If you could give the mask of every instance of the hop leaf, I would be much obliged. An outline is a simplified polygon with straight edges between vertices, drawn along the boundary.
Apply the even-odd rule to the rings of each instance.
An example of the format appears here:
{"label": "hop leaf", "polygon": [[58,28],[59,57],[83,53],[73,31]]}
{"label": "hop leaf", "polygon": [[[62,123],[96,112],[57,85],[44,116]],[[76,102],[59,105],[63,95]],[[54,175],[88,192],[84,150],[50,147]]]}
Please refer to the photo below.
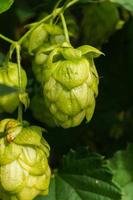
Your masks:
{"label": "hop leaf", "polygon": [[113,175],[107,164],[100,155],[93,153],[79,153],[72,151],[66,156],[65,156],[63,161],[62,168],[60,168],[58,172],[57,171],[53,177],[52,176],[50,187],[50,191],[48,196],[44,198],[40,196],[36,199],[39,200],[44,200],[42,199],[51,200],[76,200],[97,200],[95,199],[102,200],[120,200],[121,198],[121,191],[119,187],[115,184],[113,183],[112,179]]}
{"label": "hop leaf", "polygon": [[122,200],[131,200],[133,196],[133,189],[132,191],[133,183],[133,172],[132,174],[133,168],[132,162],[133,158],[133,144],[129,144],[127,148],[127,150],[123,151],[119,151],[114,155],[112,159],[110,159],[110,165],[114,173],[114,178],[113,176],[114,181],[118,183],[121,187],[122,188],[123,196]]}

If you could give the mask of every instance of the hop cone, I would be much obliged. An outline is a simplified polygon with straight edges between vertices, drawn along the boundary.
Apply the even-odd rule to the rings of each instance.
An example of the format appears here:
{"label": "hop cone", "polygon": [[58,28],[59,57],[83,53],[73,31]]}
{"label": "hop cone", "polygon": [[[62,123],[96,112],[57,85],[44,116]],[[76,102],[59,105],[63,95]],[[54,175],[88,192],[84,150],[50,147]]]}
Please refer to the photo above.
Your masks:
{"label": "hop cone", "polygon": [[[61,46],[63,47],[58,47],[53,50],[48,56],[47,61],[43,70],[42,84],[43,88],[43,97],[45,108],[48,108],[44,112],[48,111],[51,115],[54,122],[55,126],[61,126],[65,128],[73,127],[78,125],[84,120],[85,116],[88,123],[92,117],[94,111],[95,105],[95,98],[98,94],[98,83],[99,81],[97,72],[94,63],[93,58],[98,56],[102,53],[94,47],[88,45],[82,46],[76,49],[66,43]],[[47,119],[44,119],[47,124]]]}
{"label": "hop cone", "polygon": [[64,40],[63,31],[60,26],[51,24],[46,24],[44,23],[39,26],[34,30],[31,33],[28,38],[24,41],[23,45],[28,51],[31,55],[34,55],[38,50],[41,46],[45,44],[51,46],[53,43],[57,45],[58,43],[62,43]]}
{"label": "hop cone", "polygon": [[[18,75],[18,73],[17,64],[9,62],[8,66],[6,66],[0,67],[0,83],[8,86],[17,87],[19,86]],[[0,97],[0,113],[5,111],[6,112],[11,113],[16,109],[19,104],[19,99],[17,94],[16,93],[12,93],[12,94],[1,96]],[[27,77],[25,72],[21,67],[22,81],[22,89],[26,90],[25,89],[27,84]]]}
{"label": "hop cone", "polygon": [[47,159],[49,155],[49,146],[42,136],[42,128],[35,126],[30,126],[26,121],[23,125],[19,122],[13,119],[5,119],[0,122],[0,199],[5,200],[30,200],[34,199],[38,194],[45,195],[48,193],[49,182],[50,180],[50,170]]}
{"label": "hop cone", "polygon": [[[31,55],[35,55],[38,51],[40,47],[47,45],[49,46],[62,44],[65,40],[64,32],[63,30],[62,23],[60,22],[55,25],[56,24],[51,24],[49,20],[48,23],[43,23],[35,29],[34,29],[26,40],[24,40],[23,46],[26,48]],[[69,13],[66,16],[66,21],[69,31],[69,35],[72,39],[76,41],[76,40],[78,36],[78,26],[77,26],[75,18]],[[43,13],[43,17],[47,15],[47,13]],[[32,28],[32,25],[31,26]]]}

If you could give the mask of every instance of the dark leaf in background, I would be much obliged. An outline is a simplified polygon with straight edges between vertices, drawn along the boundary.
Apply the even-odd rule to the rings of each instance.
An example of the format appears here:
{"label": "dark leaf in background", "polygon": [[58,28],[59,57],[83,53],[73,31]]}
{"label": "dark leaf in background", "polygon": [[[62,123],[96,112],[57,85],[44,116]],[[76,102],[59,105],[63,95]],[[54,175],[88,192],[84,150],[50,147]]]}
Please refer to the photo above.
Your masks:
{"label": "dark leaf in background", "polygon": [[133,144],[129,144],[126,150],[124,151],[119,151],[116,153],[115,154],[111,160],[110,158],[110,165],[114,173],[114,175],[113,180],[119,184],[122,188],[123,197],[122,200],[132,200],[133,198]]}
{"label": "dark leaf in background", "polygon": [[14,2],[14,0],[0,0],[0,13],[2,13],[9,9]]}
{"label": "dark leaf in background", "polygon": [[90,200],[94,200],[98,199],[103,200],[120,200],[121,198],[121,191],[119,187],[115,185],[116,184],[112,182],[112,176],[113,176],[111,171],[108,167],[106,163],[100,155],[93,153],[83,154],[85,153],[76,153],[75,151],[71,151],[68,155],[64,157],[62,168],[52,177],[51,182],[49,195],[45,197],[38,197],[37,200]]}
{"label": "dark leaf in background", "polygon": [[116,3],[120,5],[126,9],[133,13],[133,1],[131,0],[109,0],[112,2]]}
{"label": "dark leaf in background", "polygon": [[5,56],[1,51],[0,54],[0,64],[1,66],[4,60]]}
{"label": "dark leaf in background", "polygon": [[[120,5],[124,8],[128,10],[133,13],[133,1],[131,0],[111,0],[109,1]],[[80,3],[91,3],[89,2],[94,3],[105,2],[107,1],[99,0],[79,0]]]}
{"label": "dark leaf in background", "polygon": [[83,9],[82,14],[83,12],[82,29],[82,37],[81,39],[84,44],[87,43],[91,45],[99,48],[100,47],[106,42],[106,44],[110,37],[118,28],[118,24],[121,22],[118,9],[115,4],[108,2],[102,2],[104,3],[95,4],[91,3],[93,4],[86,5]]}

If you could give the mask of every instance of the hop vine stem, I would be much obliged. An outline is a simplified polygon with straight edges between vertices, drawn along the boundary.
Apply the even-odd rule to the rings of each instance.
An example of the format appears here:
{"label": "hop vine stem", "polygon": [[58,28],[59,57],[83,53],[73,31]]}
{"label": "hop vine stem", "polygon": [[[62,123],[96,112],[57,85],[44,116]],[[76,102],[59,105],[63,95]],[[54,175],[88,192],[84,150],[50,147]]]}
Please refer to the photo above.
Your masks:
{"label": "hop vine stem", "polygon": [[58,0],[54,7],[54,10],[59,7],[60,3],[64,0]]}
{"label": "hop vine stem", "polygon": [[78,0],[74,0],[72,1],[71,1],[67,4],[65,8],[69,8],[70,7],[76,3],[80,1]]}
{"label": "hop vine stem", "polygon": [[12,40],[5,36],[1,34],[0,33],[0,38],[11,44],[14,44],[16,42]]}
{"label": "hop vine stem", "polygon": [[65,19],[63,14],[62,13],[60,14],[63,26],[64,30],[65,37],[67,42],[70,43],[70,41],[67,27]]}
{"label": "hop vine stem", "polygon": [[[21,61],[20,50],[20,46],[16,41],[16,46],[15,44],[16,50],[17,59],[18,73],[18,77],[19,91],[21,94],[22,90],[22,82],[21,67]],[[20,100],[18,110],[18,119],[21,123],[22,121],[22,113],[23,115],[22,108],[22,104]]]}
{"label": "hop vine stem", "polygon": [[21,72],[21,68],[20,59],[21,61],[20,54],[20,47],[16,42],[16,51],[17,57],[18,71],[19,85],[20,91],[22,91],[22,83]]}

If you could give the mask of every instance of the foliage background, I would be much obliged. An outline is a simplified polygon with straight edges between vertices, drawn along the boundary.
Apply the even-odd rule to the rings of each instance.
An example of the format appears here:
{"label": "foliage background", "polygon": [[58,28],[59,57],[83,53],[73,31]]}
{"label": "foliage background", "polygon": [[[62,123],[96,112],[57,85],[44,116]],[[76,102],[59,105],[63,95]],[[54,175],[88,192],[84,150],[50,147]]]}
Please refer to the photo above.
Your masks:
{"label": "foliage background", "polygon": [[[72,180],[72,176],[68,177],[63,177],[63,173],[67,173],[72,166],[69,166],[64,169],[60,166],[67,166],[67,163],[62,164],[62,158],[66,153],[70,159],[69,163],[76,159],[75,155],[71,156],[67,153],[72,149],[79,152],[84,149],[89,149],[90,152],[96,152],[105,156],[105,158],[110,159],[116,151],[126,149],[128,144],[133,142],[133,90],[132,92],[133,84],[132,76],[133,72],[133,23],[133,0],[114,0],[110,1],[94,0],[80,0],[79,3],[73,6],[69,11],[74,15],[79,29],[77,38],[74,42],[75,47],[81,44],[90,44],[101,49],[106,54],[95,60],[100,79],[99,91],[99,95],[97,99],[96,109],[93,118],[89,124],[82,123],[79,127],[68,129],[56,128],[52,129],[43,124],[40,123],[31,116],[31,111],[29,110],[24,113],[24,118],[47,128],[48,132],[45,136],[51,147],[51,153],[50,164],[53,169],[61,168],[61,173],[59,169],[59,176],[57,176],[55,171],[55,179],[51,183],[50,195],[47,197],[41,197],[37,199],[55,200],[53,199],[62,200],[61,188],[57,188],[57,196],[55,197],[53,193],[54,184],[61,185],[64,192],[71,191],[72,195],[66,197],[67,200],[74,200],[89,199],[89,197],[84,194],[79,197],[75,196],[78,192],[76,194],[67,187],[63,185],[63,180]],[[57,0],[28,0],[15,0],[17,1],[4,0],[0,1],[0,32],[10,38],[16,40],[25,32],[24,25],[37,20],[43,12],[52,10]],[[22,64],[27,72],[29,77],[29,81],[28,90],[31,90],[32,77],[30,71],[31,62],[27,58],[23,57]],[[8,44],[0,40],[0,62],[1,64],[9,48]],[[78,175],[83,176],[88,175],[90,178],[90,174],[79,163],[83,162],[80,157],[78,164],[74,163],[73,167],[79,165],[80,171]],[[123,198],[123,200],[132,200],[133,194]],[[89,157],[91,156],[82,152],[81,157]],[[130,174],[133,167],[124,170]],[[2,114],[0,118],[9,117],[7,114]],[[118,155],[114,158],[119,162],[120,156]],[[131,160],[132,155],[127,162],[132,166]],[[110,197],[110,199],[117,199],[121,198],[116,195],[118,197]],[[93,155],[94,162],[97,158],[96,155]],[[73,179],[72,183],[68,183],[71,185],[77,181]],[[119,184],[119,179],[114,178]],[[127,154],[131,151],[129,147]],[[115,165],[115,169],[117,169],[118,165]],[[90,171],[92,174],[92,169],[90,166]],[[103,195],[100,200],[104,200]],[[10,116],[16,116],[16,113]],[[99,194],[99,192],[93,191],[95,193]],[[80,186],[83,184],[81,180]],[[90,200],[96,199],[92,197]],[[93,162],[93,167],[96,165]],[[100,164],[98,165],[101,171]],[[99,172],[98,179],[101,173]],[[88,168],[89,164],[85,167]],[[75,185],[74,188],[79,186]],[[85,161],[88,163],[91,161]]]}

